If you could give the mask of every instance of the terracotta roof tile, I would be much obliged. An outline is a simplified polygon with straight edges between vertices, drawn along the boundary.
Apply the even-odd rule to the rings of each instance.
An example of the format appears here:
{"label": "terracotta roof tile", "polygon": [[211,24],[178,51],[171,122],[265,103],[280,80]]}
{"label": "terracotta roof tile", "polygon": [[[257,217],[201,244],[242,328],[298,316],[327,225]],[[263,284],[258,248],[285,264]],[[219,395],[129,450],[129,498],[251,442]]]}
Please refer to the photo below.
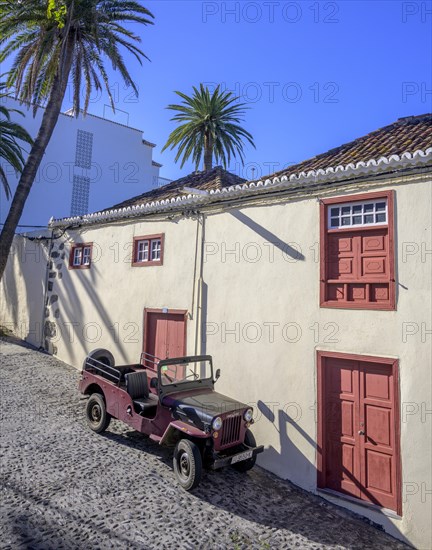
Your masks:
{"label": "terracotta roof tile", "polygon": [[400,118],[394,123],[379,129],[353,141],[345,144],[297,164],[291,166],[268,177],[280,176],[293,174],[343,165],[373,159],[377,160],[382,156],[388,157],[394,154],[399,155],[407,151],[414,152],[419,149],[424,150],[432,146],[432,114],[428,113],[423,115]]}
{"label": "terracotta roof tile", "polygon": [[147,192],[117,204],[105,210],[109,210],[137,205],[153,201],[159,201],[173,198],[179,195],[184,187],[189,187],[201,190],[205,190],[220,189],[234,185],[246,183],[246,180],[217,166],[211,170],[206,172],[195,172],[161,187]]}
{"label": "terracotta roof tile", "polygon": [[[379,129],[353,141],[345,144],[283,170],[262,178],[263,181],[269,178],[284,176],[321,169],[325,170],[330,167],[345,166],[351,163],[366,162],[372,159],[377,160],[381,157],[389,157],[394,154],[399,155],[407,151],[413,153],[419,149],[424,151],[432,145],[432,113],[401,118],[394,123]],[[139,205],[149,202],[170,199],[179,195],[184,187],[189,187],[208,191],[245,183],[246,180],[219,167],[216,167],[207,172],[195,172],[159,188],[152,190],[113,206],[107,210]]]}

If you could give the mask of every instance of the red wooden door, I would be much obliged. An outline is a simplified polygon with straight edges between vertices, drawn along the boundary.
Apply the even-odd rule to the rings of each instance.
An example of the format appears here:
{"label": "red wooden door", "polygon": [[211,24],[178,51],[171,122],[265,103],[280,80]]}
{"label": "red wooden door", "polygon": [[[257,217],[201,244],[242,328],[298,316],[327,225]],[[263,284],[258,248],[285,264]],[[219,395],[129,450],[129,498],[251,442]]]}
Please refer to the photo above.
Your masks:
{"label": "red wooden door", "polygon": [[[155,311],[147,311],[145,318],[144,351],[160,359],[179,357],[185,355],[185,317],[184,313],[166,313]],[[147,366],[153,367],[152,363],[147,362]]]}
{"label": "red wooden door", "polygon": [[358,398],[359,388],[358,373],[355,367],[349,361],[337,360],[339,364],[325,369],[325,385],[326,391],[324,411],[325,409],[326,486],[334,490],[344,492],[360,498],[360,464],[359,455],[356,449],[359,437],[356,428],[359,424]]}
{"label": "red wooden door", "polygon": [[397,460],[396,423],[394,403],[396,399],[392,370],[387,364],[366,363],[360,363],[359,373],[360,385],[360,426],[364,425],[365,436],[360,437],[360,454],[363,458],[361,462],[361,476],[363,488],[363,499],[390,509],[396,509],[397,481]]}
{"label": "red wooden door", "polygon": [[324,357],[321,369],[321,390],[322,404],[321,409],[322,457],[320,485],[393,510],[398,510],[399,497],[398,480],[398,447],[396,421],[397,398],[392,364],[362,361],[333,357]]}

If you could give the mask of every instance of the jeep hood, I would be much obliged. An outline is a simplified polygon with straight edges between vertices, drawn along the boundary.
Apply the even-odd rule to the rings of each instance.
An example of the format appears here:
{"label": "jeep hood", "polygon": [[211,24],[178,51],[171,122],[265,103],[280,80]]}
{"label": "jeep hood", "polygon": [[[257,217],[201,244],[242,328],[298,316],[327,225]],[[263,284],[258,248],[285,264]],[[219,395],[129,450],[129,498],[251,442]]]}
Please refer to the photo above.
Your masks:
{"label": "jeep hood", "polygon": [[213,418],[228,413],[235,412],[239,412],[249,408],[249,406],[217,392],[211,391],[212,392],[198,393],[192,395],[172,394],[165,396],[163,400],[163,404],[173,409],[174,414],[183,420],[186,417],[196,425],[202,428],[204,424],[210,424]]}

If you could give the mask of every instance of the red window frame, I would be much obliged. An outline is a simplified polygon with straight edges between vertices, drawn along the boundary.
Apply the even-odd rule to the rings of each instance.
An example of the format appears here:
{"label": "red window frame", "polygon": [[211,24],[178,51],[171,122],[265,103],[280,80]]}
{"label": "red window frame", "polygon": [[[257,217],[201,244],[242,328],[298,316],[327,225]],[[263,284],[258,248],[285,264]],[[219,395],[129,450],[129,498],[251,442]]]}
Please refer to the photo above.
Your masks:
{"label": "red window frame", "polygon": [[[92,242],[88,243],[76,243],[72,244],[71,249],[69,255],[69,269],[90,269],[92,262],[92,255],[93,243]],[[89,260],[89,264],[83,264],[84,254],[83,255],[84,248],[90,248]],[[81,264],[74,264],[75,251],[81,249]]]}
{"label": "red window frame", "polygon": [[[329,199],[321,199],[320,204],[320,306],[332,308],[392,310],[396,310],[395,271],[394,235],[394,191],[383,191],[336,197]],[[328,255],[328,243],[329,235],[343,233],[359,237],[366,235],[383,234],[387,237],[388,277],[369,281],[359,278],[355,278],[345,281],[333,281],[333,285],[339,284],[343,289],[344,298],[336,300],[328,299],[328,292],[332,279],[328,276],[329,262],[327,261]],[[338,204],[370,201],[380,199],[387,200],[387,224],[353,226],[346,228],[340,228],[332,229],[328,227],[328,208],[333,205]],[[378,299],[374,300],[373,295],[377,288],[387,288],[388,285],[388,299],[380,301]],[[353,296],[356,288],[364,286],[365,300],[356,302],[349,295]]]}
{"label": "red window frame", "polygon": [[[134,237],[133,242],[132,267],[136,267],[159,266],[163,265],[164,243],[164,234],[157,234],[153,235],[149,235]],[[148,244],[148,260],[138,260],[138,251],[139,243],[147,240]],[[152,242],[160,239],[160,258],[157,260],[151,260],[150,258],[151,256]]]}

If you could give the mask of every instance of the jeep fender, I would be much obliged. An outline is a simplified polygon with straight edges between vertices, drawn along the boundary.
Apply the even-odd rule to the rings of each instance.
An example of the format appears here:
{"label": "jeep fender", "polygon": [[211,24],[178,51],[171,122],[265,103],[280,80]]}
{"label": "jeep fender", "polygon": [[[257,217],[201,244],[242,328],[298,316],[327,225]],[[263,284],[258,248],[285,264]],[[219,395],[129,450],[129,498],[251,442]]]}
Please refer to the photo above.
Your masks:
{"label": "jeep fender", "polygon": [[99,385],[95,383],[91,383],[83,389],[82,393],[87,396],[89,396],[93,394],[94,393],[98,393],[102,395],[105,400],[105,395],[103,390],[100,385]]}
{"label": "jeep fender", "polygon": [[170,446],[175,445],[178,440],[186,436],[193,439],[206,439],[210,437],[210,435],[199,429],[189,424],[179,420],[171,421],[159,442],[161,445],[165,445]]}

